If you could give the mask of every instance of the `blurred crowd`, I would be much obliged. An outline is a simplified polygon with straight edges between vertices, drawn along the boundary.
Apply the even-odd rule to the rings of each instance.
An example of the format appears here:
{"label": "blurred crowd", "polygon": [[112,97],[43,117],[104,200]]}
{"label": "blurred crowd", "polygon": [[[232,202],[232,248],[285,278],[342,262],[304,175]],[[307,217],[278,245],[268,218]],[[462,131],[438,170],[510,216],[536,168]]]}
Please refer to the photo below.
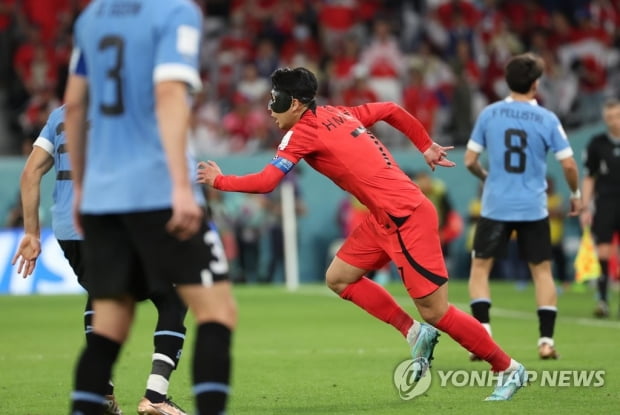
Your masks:
{"label": "blurred crowd", "polygon": [[[307,66],[319,76],[321,103],[353,105],[375,100],[398,102],[421,120],[435,140],[443,144],[465,145],[477,113],[488,103],[503,98],[508,92],[502,78],[504,64],[510,56],[526,51],[536,52],[544,58],[546,66],[539,93],[539,103],[556,112],[568,129],[598,121],[601,101],[608,95],[617,95],[619,82],[620,0],[213,0],[195,0],[205,13],[202,74],[206,87],[195,101],[191,143],[199,155],[247,154],[274,147],[281,137],[266,109],[270,87],[269,75],[280,66]],[[51,109],[60,103],[70,55],[72,22],[89,0],[0,0],[0,85],[6,133],[1,138],[4,154],[26,154]],[[379,124],[376,131],[390,146],[408,145],[402,135]]]}

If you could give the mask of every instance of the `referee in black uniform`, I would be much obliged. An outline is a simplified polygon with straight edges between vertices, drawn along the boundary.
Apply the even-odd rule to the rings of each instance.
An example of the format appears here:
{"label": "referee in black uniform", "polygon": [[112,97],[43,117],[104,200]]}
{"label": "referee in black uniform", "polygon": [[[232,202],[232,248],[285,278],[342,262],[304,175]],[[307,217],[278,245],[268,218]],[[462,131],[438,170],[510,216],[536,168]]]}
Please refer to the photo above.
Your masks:
{"label": "referee in black uniform", "polygon": [[598,281],[598,290],[599,300],[594,312],[595,316],[602,318],[609,316],[608,296],[609,274],[609,259],[612,255],[612,240],[614,233],[620,232],[620,100],[614,98],[606,101],[603,107],[603,117],[608,131],[592,137],[584,154],[584,177],[582,186],[584,207],[580,219],[582,226],[591,226],[592,233],[595,241],[597,254],[601,265],[601,275]]}

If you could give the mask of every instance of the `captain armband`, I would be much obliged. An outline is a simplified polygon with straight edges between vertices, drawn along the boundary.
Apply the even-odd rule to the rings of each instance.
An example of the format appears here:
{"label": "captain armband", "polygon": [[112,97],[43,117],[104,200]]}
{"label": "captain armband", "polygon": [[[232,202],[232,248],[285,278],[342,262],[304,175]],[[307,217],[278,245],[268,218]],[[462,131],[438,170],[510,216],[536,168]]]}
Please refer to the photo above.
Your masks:
{"label": "captain armband", "polygon": [[288,174],[292,169],[295,165],[296,164],[282,157],[276,157],[269,163],[272,165],[277,168],[285,174]]}

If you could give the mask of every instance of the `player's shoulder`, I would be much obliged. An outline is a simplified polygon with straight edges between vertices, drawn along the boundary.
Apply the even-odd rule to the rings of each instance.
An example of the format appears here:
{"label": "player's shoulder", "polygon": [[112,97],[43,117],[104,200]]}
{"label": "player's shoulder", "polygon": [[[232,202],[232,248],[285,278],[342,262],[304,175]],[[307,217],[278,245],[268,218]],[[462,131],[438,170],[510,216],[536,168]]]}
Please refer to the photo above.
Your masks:
{"label": "player's shoulder", "polygon": [[63,122],[64,122],[65,106],[64,104],[60,106],[51,111],[48,117],[47,123],[50,124],[57,124]]}
{"label": "player's shoulder", "polygon": [[536,102],[532,103],[533,110],[538,112],[542,115],[548,119],[559,122],[559,117],[552,111]]}
{"label": "player's shoulder", "polygon": [[363,106],[356,107],[338,106],[326,105],[322,105],[317,107],[316,113],[316,117],[318,121],[324,120],[353,119],[358,119],[358,114],[356,110]]}
{"label": "player's shoulder", "polygon": [[154,2],[153,3],[159,16],[175,16],[182,15],[186,17],[191,17],[195,19],[200,19],[202,15],[199,6],[193,0],[166,0],[168,1]]}
{"label": "player's shoulder", "polygon": [[88,24],[84,22],[98,16],[103,16],[112,17],[125,16],[129,14],[139,16],[146,19],[152,23],[164,17],[172,18],[179,15],[191,16],[197,19],[201,19],[202,13],[200,8],[197,3],[191,0],[177,0],[155,1],[148,0],[125,5],[109,0],[94,0],[81,12],[76,24]]}
{"label": "player's shoulder", "polygon": [[491,115],[496,111],[507,105],[507,102],[504,100],[500,100],[491,103],[484,107],[480,113],[478,117],[483,119]]}

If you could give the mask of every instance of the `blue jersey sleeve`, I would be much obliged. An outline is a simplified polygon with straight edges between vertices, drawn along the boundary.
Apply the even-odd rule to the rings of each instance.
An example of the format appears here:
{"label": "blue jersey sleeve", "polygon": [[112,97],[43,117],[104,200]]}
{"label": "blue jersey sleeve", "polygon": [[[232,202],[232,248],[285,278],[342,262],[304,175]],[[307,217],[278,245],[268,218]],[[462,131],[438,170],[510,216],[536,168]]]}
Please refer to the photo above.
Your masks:
{"label": "blue jersey sleeve", "polygon": [[41,130],[38,137],[44,138],[53,143],[53,139],[54,135],[51,128],[50,123],[52,116],[51,118],[51,114],[43,128]]}
{"label": "blue jersey sleeve", "polygon": [[87,76],[86,64],[85,59],[81,45],[82,39],[81,32],[81,28],[83,25],[82,21],[84,20],[81,14],[74,24],[74,45],[71,56],[69,64],[69,73],[73,75],[78,75],[83,77]]}
{"label": "blue jersey sleeve", "polygon": [[560,121],[555,114],[552,114],[552,127],[550,131],[550,147],[553,152],[558,160],[573,156],[573,152],[568,139],[567,135],[562,126]]}
{"label": "blue jersey sleeve", "polygon": [[170,13],[162,16],[160,39],[155,57],[155,65],[153,77],[155,82],[168,81],[182,81],[188,84],[192,90],[196,91],[201,89],[201,82],[198,70],[199,64],[200,41],[202,34],[202,20],[200,10],[190,3],[183,3],[172,9]]}
{"label": "blue jersey sleeve", "polygon": [[59,133],[58,129],[63,128],[62,124],[63,120],[63,111],[64,107],[59,107],[50,114],[46,122],[34,144],[35,145],[42,148],[51,155],[53,155],[57,137]]}
{"label": "blue jersey sleeve", "polygon": [[469,140],[467,144],[467,148],[480,154],[487,146],[486,135],[486,125],[488,117],[488,108],[484,109],[476,120],[476,121]]}

